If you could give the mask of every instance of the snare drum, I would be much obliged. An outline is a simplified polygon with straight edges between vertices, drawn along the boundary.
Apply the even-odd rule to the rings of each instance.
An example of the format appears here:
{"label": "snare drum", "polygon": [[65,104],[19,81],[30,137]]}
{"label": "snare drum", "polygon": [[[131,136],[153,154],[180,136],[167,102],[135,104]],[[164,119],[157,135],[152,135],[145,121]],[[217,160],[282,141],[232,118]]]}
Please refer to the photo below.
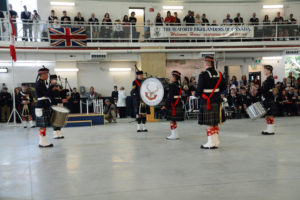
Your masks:
{"label": "snare drum", "polygon": [[70,113],[69,109],[65,108],[66,107],[56,106],[51,106],[52,112],[51,118],[50,121],[52,126],[58,127],[62,127],[64,126],[67,119],[69,113]]}
{"label": "snare drum", "polygon": [[263,107],[262,102],[257,102],[253,104],[246,109],[246,111],[250,118],[253,120],[263,117],[267,112],[265,108]]}
{"label": "snare drum", "polygon": [[140,91],[140,95],[142,100],[146,105],[151,106],[155,106],[160,105],[163,103],[167,93],[165,91],[168,85],[168,83],[164,80],[166,79],[150,78],[146,78],[148,79],[144,80],[141,86]]}

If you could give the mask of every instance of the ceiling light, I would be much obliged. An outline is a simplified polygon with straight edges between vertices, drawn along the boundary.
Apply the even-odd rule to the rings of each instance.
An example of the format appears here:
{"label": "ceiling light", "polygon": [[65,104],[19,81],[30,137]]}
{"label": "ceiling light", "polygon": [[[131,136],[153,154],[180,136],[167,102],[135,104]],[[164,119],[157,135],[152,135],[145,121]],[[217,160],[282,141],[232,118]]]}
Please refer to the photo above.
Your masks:
{"label": "ceiling light", "polygon": [[282,56],[276,56],[272,57],[263,57],[262,60],[281,60],[282,58]]}
{"label": "ceiling light", "polygon": [[278,8],[276,9],[281,8],[285,7],[282,5],[263,5],[263,8],[268,9],[275,9]]}
{"label": "ceiling light", "polygon": [[109,71],[112,72],[127,72],[131,71],[131,68],[109,68]]}
{"label": "ceiling light", "polygon": [[182,10],[185,8],[182,6],[163,6],[161,7],[165,10]]}
{"label": "ceiling light", "polygon": [[55,68],[54,71],[57,72],[77,72],[80,70],[77,68]]}
{"label": "ceiling light", "polygon": [[50,2],[50,5],[53,6],[75,6],[75,3],[73,2],[61,2],[54,1]]}

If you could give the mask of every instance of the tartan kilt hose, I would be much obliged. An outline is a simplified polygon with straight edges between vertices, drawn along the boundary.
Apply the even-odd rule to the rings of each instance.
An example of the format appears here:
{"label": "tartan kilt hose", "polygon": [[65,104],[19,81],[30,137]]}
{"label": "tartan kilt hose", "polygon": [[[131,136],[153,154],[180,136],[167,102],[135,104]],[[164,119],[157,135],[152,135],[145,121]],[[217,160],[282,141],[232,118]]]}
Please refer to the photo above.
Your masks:
{"label": "tartan kilt hose", "polygon": [[181,104],[180,106],[176,106],[175,109],[175,116],[172,115],[172,107],[168,108],[167,120],[176,122],[177,121],[184,121],[184,110]]}
{"label": "tartan kilt hose", "polygon": [[201,125],[215,126],[221,123],[225,122],[226,118],[225,117],[225,113],[223,109],[220,110],[221,106],[219,103],[212,103],[211,105],[211,109],[209,110],[207,110],[206,106],[208,105],[204,104],[200,105],[199,109],[198,124]]}
{"label": "tartan kilt hose", "polygon": [[36,127],[47,127],[51,125],[50,123],[51,113],[51,108],[46,108],[48,109],[43,108],[43,115],[40,117],[36,117]]}

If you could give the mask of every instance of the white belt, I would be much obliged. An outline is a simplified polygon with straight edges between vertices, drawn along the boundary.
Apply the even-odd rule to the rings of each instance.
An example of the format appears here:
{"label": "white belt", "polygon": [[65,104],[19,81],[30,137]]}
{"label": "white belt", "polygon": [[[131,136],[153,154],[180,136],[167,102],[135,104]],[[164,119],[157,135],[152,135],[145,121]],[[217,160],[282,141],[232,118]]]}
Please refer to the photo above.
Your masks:
{"label": "white belt", "polygon": [[50,98],[48,97],[41,97],[36,99],[39,101],[44,100],[49,100],[50,102]]}
{"label": "white belt", "polygon": [[175,99],[180,98],[182,97],[180,96],[174,96]]}
{"label": "white belt", "polygon": [[[203,92],[206,93],[212,93],[213,91],[213,89],[204,89]],[[219,88],[218,88],[213,92],[219,92]]]}

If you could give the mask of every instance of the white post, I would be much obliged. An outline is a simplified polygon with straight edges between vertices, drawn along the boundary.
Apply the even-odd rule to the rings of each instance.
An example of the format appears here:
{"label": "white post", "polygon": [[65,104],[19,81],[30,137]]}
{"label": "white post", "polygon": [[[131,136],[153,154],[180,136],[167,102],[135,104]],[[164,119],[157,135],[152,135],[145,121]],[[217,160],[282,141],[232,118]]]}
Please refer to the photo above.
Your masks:
{"label": "white post", "polygon": [[80,114],[82,114],[82,100],[80,98]]}
{"label": "white post", "polygon": [[88,98],[86,101],[86,107],[87,111],[86,109],[87,115],[89,114],[89,107],[88,102],[89,104]]}

